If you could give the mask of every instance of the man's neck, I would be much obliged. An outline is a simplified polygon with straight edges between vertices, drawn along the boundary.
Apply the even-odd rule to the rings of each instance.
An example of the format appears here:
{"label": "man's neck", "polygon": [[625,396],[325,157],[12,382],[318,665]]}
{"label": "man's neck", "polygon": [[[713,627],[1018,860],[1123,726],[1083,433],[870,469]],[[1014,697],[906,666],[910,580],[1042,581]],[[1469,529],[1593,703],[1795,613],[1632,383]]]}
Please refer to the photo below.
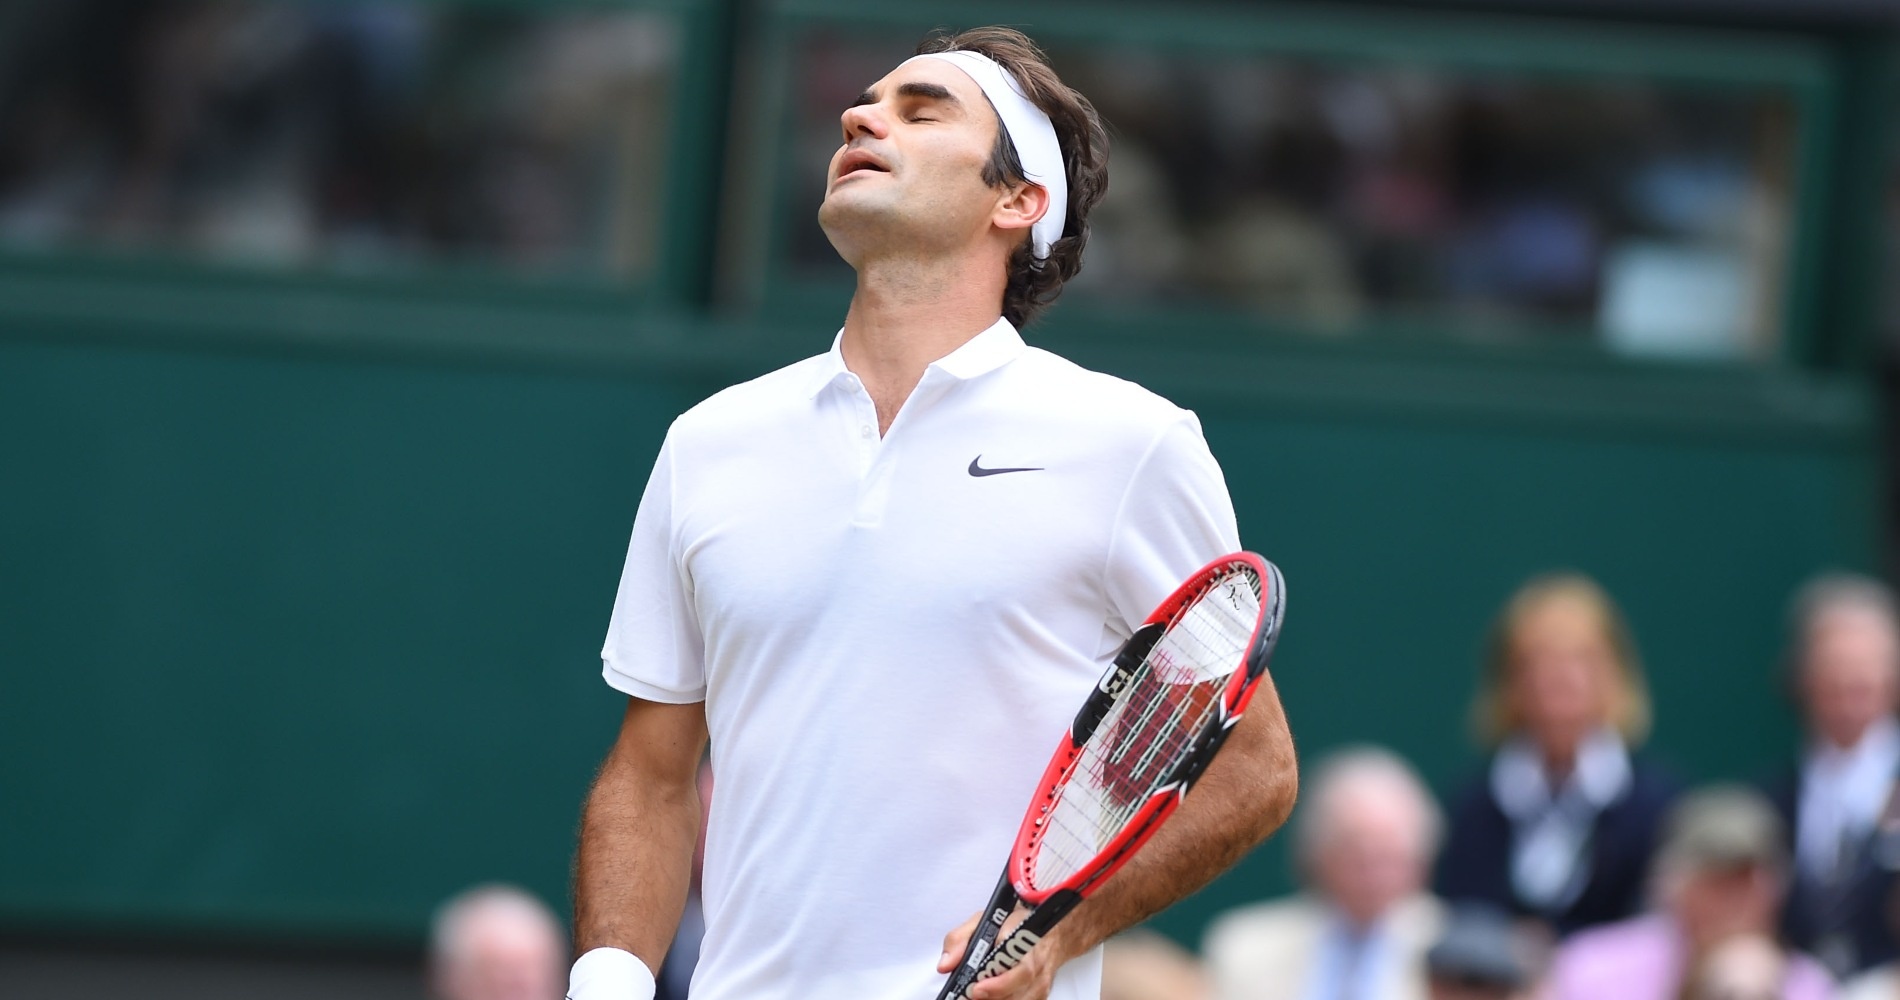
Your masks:
{"label": "man's neck", "polygon": [[880,433],[886,432],[929,364],[949,354],[997,322],[1002,294],[1002,278],[992,261],[951,262],[910,260],[867,263],[859,268],[858,285],[843,327],[841,346],[846,367],[861,379],[876,408]]}
{"label": "man's neck", "polygon": [[1875,741],[1892,741],[1896,726],[1891,716],[1882,715],[1856,731],[1829,734],[1823,733],[1815,743],[1821,752],[1843,757],[1852,756],[1872,746],[1870,736]]}

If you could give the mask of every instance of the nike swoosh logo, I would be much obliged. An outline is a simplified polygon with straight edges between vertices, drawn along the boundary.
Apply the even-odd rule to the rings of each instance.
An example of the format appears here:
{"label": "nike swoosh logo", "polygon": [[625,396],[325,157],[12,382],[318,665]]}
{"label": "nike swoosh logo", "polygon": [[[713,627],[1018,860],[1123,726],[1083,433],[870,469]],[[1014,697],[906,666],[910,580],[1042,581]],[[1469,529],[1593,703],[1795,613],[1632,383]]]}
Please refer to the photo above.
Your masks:
{"label": "nike swoosh logo", "polygon": [[969,465],[968,472],[972,477],[981,477],[1009,473],[1033,471],[1045,471],[1040,467],[1006,468],[982,468],[979,464],[981,457],[980,453]]}

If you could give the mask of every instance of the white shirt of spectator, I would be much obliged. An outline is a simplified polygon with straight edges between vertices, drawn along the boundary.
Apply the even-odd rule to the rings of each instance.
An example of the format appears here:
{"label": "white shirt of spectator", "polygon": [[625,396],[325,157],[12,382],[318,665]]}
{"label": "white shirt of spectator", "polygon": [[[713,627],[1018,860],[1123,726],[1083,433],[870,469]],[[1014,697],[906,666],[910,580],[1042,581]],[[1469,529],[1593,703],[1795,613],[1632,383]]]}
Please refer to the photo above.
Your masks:
{"label": "white shirt of spectator", "polygon": [[1393,938],[1390,915],[1374,922],[1370,927],[1360,928],[1337,912],[1332,912],[1321,937],[1320,948],[1301,1000],[1389,1000],[1378,993],[1387,983],[1395,980],[1395,970],[1389,968],[1403,957]]}
{"label": "white shirt of spectator", "polygon": [[1797,819],[1797,856],[1802,869],[1815,879],[1829,880],[1838,872],[1844,844],[1861,839],[1871,832],[1893,793],[1896,774],[1900,772],[1900,724],[1884,717],[1869,727],[1853,747],[1845,750],[1819,741],[1810,750],[1804,763]]}
{"label": "white shirt of spectator", "polygon": [[[1080,702],[1127,635],[1189,573],[1240,544],[1226,487],[1193,415],[1140,388],[1031,348],[1002,320],[927,369],[883,438],[872,401],[835,344],[830,352],[716,394],[672,425],[642,500],[603,655],[605,680],[626,694],[671,704],[704,700],[718,785],[708,824],[703,894],[707,924],[693,1000],[786,1000],[818,997],[929,1000],[938,993],[941,938],[986,901],[1036,781]],[[1052,1000],[1091,1000],[1099,994],[1099,951],[1060,972]]]}
{"label": "white shirt of spectator", "polygon": [[1492,794],[1513,825],[1512,883],[1520,899],[1548,915],[1560,912],[1579,898],[1591,874],[1590,848],[1595,822],[1601,812],[1624,795],[1634,781],[1628,750],[1613,728],[1601,728],[1580,742],[1572,770],[1561,784],[1553,787],[1541,753],[1525,738],[1512,739],[1498,749],[1491,771]]}

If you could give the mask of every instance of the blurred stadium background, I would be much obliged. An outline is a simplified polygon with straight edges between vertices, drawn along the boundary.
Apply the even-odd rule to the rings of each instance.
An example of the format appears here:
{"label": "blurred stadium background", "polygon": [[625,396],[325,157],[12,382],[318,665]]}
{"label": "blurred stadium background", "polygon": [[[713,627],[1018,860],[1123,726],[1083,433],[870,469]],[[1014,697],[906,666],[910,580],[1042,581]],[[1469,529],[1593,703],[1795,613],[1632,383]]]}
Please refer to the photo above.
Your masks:
{"label": "blurred stadium background", "polygon": [[[1593,573],[1629,610],[1657,695],[1656,749],[1690,779],[1750,778],[1790,759],[1795,731],[1777,681],[1785,600],[1800,579],[1823,566],[1888,569],[1891,376],[1900,329],[1900,16],[1891,0],[1421,0],[1409,3],[886,3],[875,0],[380,0],[8,0],[0,4],[0,941],[0,984],[68,982],[62,996],[414,996],[430,907],[471,882],[505,878],[561,902],[580,796],[619,716],[596,661],[632,512],[667,421],[718,387],[825,348],[850,287],[813,220],[839,109],[934,26],[1022,25],[1113,124],[1113,180],[1081,277],[1033,340],[1195,407],[1229,476],[1246,541],[1286,567],[1295,606],[1277,671],[1304,755],[1374,737],[1409,756],[1442,792],[1474,764],[1466,712],[1485,623],[1518,581],[1556,566]],[[1187,943],[1218,909],[1287,888],[1287,859],[1276,843],[1156,925]]]}

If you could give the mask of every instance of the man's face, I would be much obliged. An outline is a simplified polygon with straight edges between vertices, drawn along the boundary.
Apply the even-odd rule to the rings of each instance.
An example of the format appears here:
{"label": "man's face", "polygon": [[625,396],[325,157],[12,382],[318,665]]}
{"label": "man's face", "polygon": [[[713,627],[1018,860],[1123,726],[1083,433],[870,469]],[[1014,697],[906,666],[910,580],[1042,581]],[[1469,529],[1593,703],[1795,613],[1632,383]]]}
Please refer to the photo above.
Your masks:
{"label": "man's face", "polygon": [[439,972],[438,993],[445,1000],[537,1000],[561,994],[565,946],[548,928],[505,914],[487,914],[471,920],[460,957]]}
{"label": "man's face", "polygon": [[1326,839],[1314,854],[1312,875],[1316,888],[1353,920],[1367,925],[1381,916],[1394,904],[1421,890],[1427,861],[1419,807],[1406,793],[1383,782],[1369,782],[1341,789],[1331,806]]}
{"label": "man's face", "polygon": [[924,254],[968,245],[989,233],[990,218],[1003,192],[984,183],[981,177],[998,137],[999,120],[979,86],[955,65],[934,58],[908,61],[877,82],[841,115],[843,142],[831,159],[820,222],[839,254],[855,267],[870,255],[902,247]]}
{"label": "man's face", "polygon": [[1900,654],[1892,628],[1881,615],[1865,609],[1845,608],[1821,614],[1809,627],[1802,655],[1800,682],[1809,726],[1816,734],[1841,747],[1852,746],[1873,721],[1894,711]]}
{"label": "man's face", "polygon": [[1781,877],[1772,869],[1762,864],[1743,862],[1729,865],[1706,865],[1684,873],[1671,898],[1670,907],[1684,934],[1697,952],[1704,952],[1723,941],[1740,936],[1773,934],[1781,896]]}

